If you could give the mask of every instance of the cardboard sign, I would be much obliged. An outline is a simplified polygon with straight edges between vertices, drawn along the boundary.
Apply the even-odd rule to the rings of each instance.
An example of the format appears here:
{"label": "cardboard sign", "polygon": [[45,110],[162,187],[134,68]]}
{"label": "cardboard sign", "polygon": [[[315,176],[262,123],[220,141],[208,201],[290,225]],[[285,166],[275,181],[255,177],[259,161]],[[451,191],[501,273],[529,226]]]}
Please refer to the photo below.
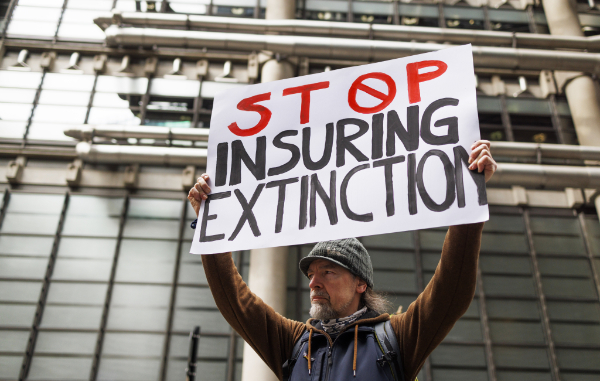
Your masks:
{"label": "cardboard sign", "polygon": [[207,171],[212,192],[208,201],[202,203],[191,252],[195,254],[206,254],[265,247],[272,247],[484,221],[488,220],[488,211],[484,175],[467,169],[471,144],[480,139],[471,46],[467,45],[421,55],[234,89],[217,95],[214,102],[209,139]]}

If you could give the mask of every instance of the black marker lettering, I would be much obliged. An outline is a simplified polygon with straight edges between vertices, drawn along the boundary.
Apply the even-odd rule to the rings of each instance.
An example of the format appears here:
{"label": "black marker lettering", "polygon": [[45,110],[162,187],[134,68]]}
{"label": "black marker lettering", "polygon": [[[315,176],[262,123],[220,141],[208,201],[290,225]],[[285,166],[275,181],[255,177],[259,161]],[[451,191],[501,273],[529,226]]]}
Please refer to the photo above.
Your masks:
{"label": "black marker lettering", "polygon": [[416,186],[416,160],[415,155],[416,154],[412,153],[408,155],[407,171],[408,183],[408,194],[409,214],[412,215],[417,214],[418,210],[417,209]]}
{"label": "black marker lettering", "polygon": [[305,228],[307,224],[308,202],[308,195],[309,191],[308,187],[309,187],[308,175],[306,175],[301,177],[301,187],[300,204],[299,227],[300,231]]}
{"label": "black marker lettering", "polygon": [[240,184],[241,182],[241,163],[242,161],[257,180],[261,180],[265,179],[266,169],[266,136],[262,136],[256,138],[256,148],[255,161],[252,160],[246,151],[241,140],[236,140],[232,142],[232,162],[229,186]]}
{"label": "black marker lettering", "polygon": [[467,168],[467,170],[474,182],[477,188],[478,198],[478,205],[487,205],[487,198],[484,172],[480,173],[476,170],[468,170],[468,163],[469,155],[465,149],[461,146],[456,146],[454,149],[455,174],[456,180],[457,197],[458,205],[462,209],[465,205],[464,184],[463,173],[463,163]]}
{"label": "black marker lettering", "polygon": [[[336,127],[337,131],[336,154],[336,166],[339,167],[345,165],[345,152],[347,151],[355,157],[357,161],[368,161],[369,159],[350,142],[365,134],[369,129],[368,123],[360,119],[352,118],[338,120]],[[359,131],[349,136],[345,136],[345,127],[350,124],[355,125],[359,127]]]}
{"label": "black marker lettering", "polygon": [[[405,161],[405,156],[398,156],[390,158],[376,161],[372,164],[374,168],[383,166],[384,168],[385,179],[386,193],[386,211],[388,217],[395,215],[394,191],[393,186],[393,165],[396,164],[401,163]],[[409,186],[410,188],[410,181]]]}
{"label": "black marker lettering", "polygon": [[395,147],[395,137],[397,136],[403,144],[406,150],[410,152],[418,149],[419,143],[419,108],[418,104],[407,108],[407,128],[405,129],[400,120],[396,111],[392,110],[387,113],[387,128],[386,151],[386,156],[394,156],[396,152]]}
{"label": "black marker lettering", "polygon": [[237,236],[247,220],[254,236],[257,237],[261,235],[260,231],[258,227],[256,219],[252,210],[262,191],[266,184],[259,184],[255,190],[249,204],[243,194],[237,189],[233,190],[239,202],[243,209],[243,212],[237,225],[234,231],[228,240],[233,241]]}
{"label": "black marker lettering", "polygon": [[217,160],[216,167],[215,186],[222,186],[226,184],[227,177],[228,153],[228,142],[224,142],[217,145]]}
{"label": "black marker lettering", "polygon": [[316,224],[316,194],[318,193],[326,208],[331,226],[332,225],[336,225],[338,221],[336,203],[336,170],[330,172],[330,192],[329,197],[326,193],[319,180],[318,179],[317,174],[312,174],[311,177],[310,204],[310,227],[314,227]]}
{"label": "black marker lettering", "polygon": [[282,229],[282,225],[284,210],[285,199],[286,193],[286,185],[291,184],[298,182],[300,180],[297,178],[291,178],[283,180],[273,181],[266,184],[266,188],[279,187],[278,194],[278,199],[276,219],[275,229],[275,233],[280,233]]}
{"label": "black marker lettering", "polygon": [[374,114],[372,118],[372,124],[371,128],[372,132],[372,155],[371,157],[373,160],[383,158],[383,124],[384,116],[383,112],[378,114]]}
{"label": "black marker lettering", "polygon": [[[439,212],[446,210],[450,207],[456,198],[455,187],[454,168],[448,156],[442,150],[430,150],[420,160],[417,170],[417,187],[422,200],[426,207],[432,211]],[[438,204],[430,197],[425,188],[424,179],[424,166],[427,160],[430,156],[437,156],[443,163],[446,180],[446,196],[442,204]]]}
{"label": "black marker lettering", "polygon": [[369,212],[365,214],[357,214],[353,212],[350,208],[348,204],[347,195],[347,190],[351,177],[356,173],[360,171],[365,169],[370,168],[370,164],[364,164],[356,167],[351,170],[347,174],[344,178],[341,184],[340,195],[340,200],[342,209],[347,217],[352,220],[356,221],[367,222],[373,221],[373,214]]}
{"label": "black marker lettering", "polygon": [[298,135],[298,130],[287,130],[282,132],[275,136],[273,140],[273,145],[278,148],[283,149],[289,150],[291,152],[292,156],[288,162],[280,166],[268,169],[268,176],[273,176],[285,173],[294,168],[298,163],[301,157],[300,150],[296,145],[289,143],[282,142],[281,138]]}
{"label": "black marker lettering", "polygon": [[447,134],[443,136],[434,135],[431,131],[431,119],[433,113],[442,107],[449,106],[456,106],[460,103],[458,99],[450,98],[443,98],[433,102],[428,106],[423,114],[421,125],[421,137],[425,143],[433,145],[455,144],[459,141],[458,126],[458,121],[457,117],[452,117],[446,118],[436,121],[434,125],[435,127],[448,126]]}
{"label": "black marker lettering", "polygon": [[209,206],[211,201],[216,200],[227,198],[231,196],[231,191],[209,194],[205,204],[202,218],[200,234],[200,242],[210,242],[224,239],[225,234],[220,234],[209,236],[206,235],[207,225],[208,221],[217,219],[217,214],[209,215]]}
{"label": "black marker lettering", "polygon": [[333,123],[328,123],[326,126],[326,136],[323,155],[317,162],[312,161],[310,150],[311,130],[309,126],[302,129],[302,156],[305,167],[310,170],[319,170],[325,167],[329,162],[332,154],[333,142],[334,128]]}

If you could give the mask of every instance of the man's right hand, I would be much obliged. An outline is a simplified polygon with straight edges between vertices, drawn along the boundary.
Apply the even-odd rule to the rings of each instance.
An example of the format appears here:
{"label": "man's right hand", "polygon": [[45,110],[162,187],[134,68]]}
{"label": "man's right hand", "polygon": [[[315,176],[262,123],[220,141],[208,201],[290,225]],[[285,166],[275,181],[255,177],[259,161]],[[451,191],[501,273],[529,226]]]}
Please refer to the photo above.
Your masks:
{"label": "man's right hand", "polygon": [[197,216],[199,215],[199,211],[202,201],[208,199],[208,194],[212,191],[208,185],[209,176],[205,172],[197,179],[197,183],[189,190],[188,198]]}

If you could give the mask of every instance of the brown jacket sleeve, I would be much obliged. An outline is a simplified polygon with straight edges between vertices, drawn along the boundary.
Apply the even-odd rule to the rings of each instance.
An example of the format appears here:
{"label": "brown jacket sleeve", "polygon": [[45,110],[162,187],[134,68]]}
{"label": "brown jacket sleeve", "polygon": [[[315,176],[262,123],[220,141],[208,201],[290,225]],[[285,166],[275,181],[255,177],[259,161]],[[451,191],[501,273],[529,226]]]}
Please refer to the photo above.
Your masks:
{"label": "brown jacket sleeve", "polygon": [[242,338],[257,352],[260,357],[281,380],[282,378],[282,364],[290,357],[295,343],[301,336],[306,324],[285,318],[276,312],[251,291],[242,279],[235,266],[230,252],[225,254],[207,255],[202,255],[202,261],[208,282],[216,304],[225,319]]}
{"label": "brown jacket sleeve", "polygon": [[440,261],[433,277],[425,289],[403,314],[392,316],[391,321],[393,328],[397,335],[399,344],[402,354],[406,380],[413,381],[429,355],[442,341],[453,327],[456,322],[467,310],[473,298],[475,289],[477,267],[483,223],[478,224],[462,225],[450,227],[446,236],[443,247]]}

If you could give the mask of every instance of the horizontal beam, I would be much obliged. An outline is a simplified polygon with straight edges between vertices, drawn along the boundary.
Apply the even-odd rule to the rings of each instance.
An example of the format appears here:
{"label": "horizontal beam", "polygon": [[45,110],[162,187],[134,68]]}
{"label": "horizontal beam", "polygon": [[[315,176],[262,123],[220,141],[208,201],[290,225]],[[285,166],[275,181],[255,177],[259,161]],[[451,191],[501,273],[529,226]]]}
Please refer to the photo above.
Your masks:
{"label": "horizontal beam", "polygon": [[[372,40],[318,37],[263,35],[146,28],[123,28],[112,25],[105,30],[106,42],[109,46],[140,46],[144,47],[165,46],[188,48],[205,48],[252,52],[265,50],[291,56],[296,56],[337,59],[365,60],[375,62],[445,49],[452,46],[443,44]],[[512,48],[473,46],[474,66],[485,67],[516,69],[580,71],[600,74],[600,54],[568,51],[558,51]]]}
{"label": "horizontal beam", "polygon": [[208,142],[209,130],[202,128],[179,128],[138,126],[104,125],[95,126],[91,125],[83,125],[82,127],[68,129],[64,131],[64,135],[83,141],[91,141],[93,137],[101,137],[119,139],[135,138],[138,139],[153,139],[176,140],[201,141]]}
{"label": "horizontal beam", "polygon": [[245,32],[290,35],[304,35],[398,41],[412,41],[477,45],[486,46],[512,46],[547,49],[579,49],[596,51],[600,49],[600,36],[586,37],[560,36],[526,33],[516,33],[496,31],[471,30],[413,26],[355,23],[347,23],[306,20],[270,20],[192,15],[112,11],[93,20],[103,31],[113,24],[146,27],[181,28],[203,30],[214,30],[241,33]]}
{"label": "horizontal beam", "polygon": [[494,156],[538,158],[538,156],[544,158],[553,158],[579,160],[600,160],[600,147],[556,144],[532,143],[510,142],[491,142],[491,152]]}
{"label": "horizontal beam", "polygon": [[562,166],[531,164],[499,163],[497,171],[488,183],[492,186],[497,185],[517,185],[526,187],[543,188],[600,188],[600,168],[595,167]]}
{"label": "horizontal beam", "polygon": [[206,166],[207,149],[198,148],[161,147],[143,146],[105,145],[91,144],[87,142],[81,142],[76,145],[77,156],[85,162],[98,163],[131,164],[161,165],[172,166]]}

